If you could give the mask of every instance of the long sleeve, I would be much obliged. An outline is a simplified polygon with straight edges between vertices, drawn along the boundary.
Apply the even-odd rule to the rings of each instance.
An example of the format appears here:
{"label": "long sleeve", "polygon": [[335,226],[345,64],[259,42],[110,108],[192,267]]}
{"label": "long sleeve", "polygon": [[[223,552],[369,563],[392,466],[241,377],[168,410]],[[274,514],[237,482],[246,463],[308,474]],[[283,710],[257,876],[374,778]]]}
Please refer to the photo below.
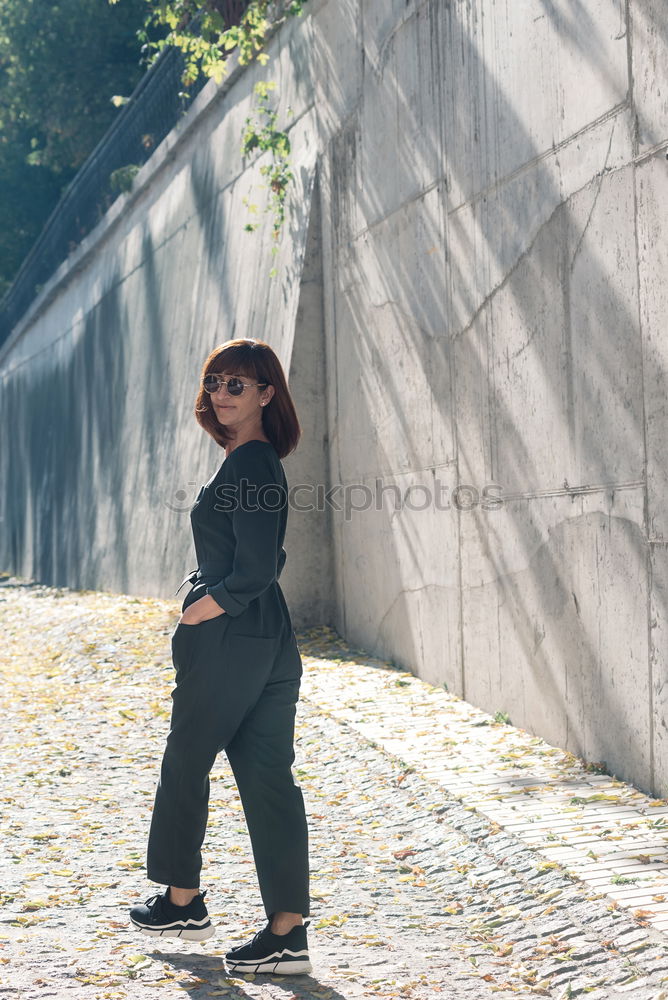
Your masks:
{"label": "long sleeve", "polygon": [[224,611],[234,617],[240,615],[279,575],[283,560],[278,564],[278,536],[287,501],[285,490],[278,479],[275,464],[264,449],[245,449],[231,467],[231,481],[218,491],[219,509],[228,510],[227,514],[221,512],[220,516],[231,516],[235,543],[232,571],[218,583],[206,587],[206,591]]}

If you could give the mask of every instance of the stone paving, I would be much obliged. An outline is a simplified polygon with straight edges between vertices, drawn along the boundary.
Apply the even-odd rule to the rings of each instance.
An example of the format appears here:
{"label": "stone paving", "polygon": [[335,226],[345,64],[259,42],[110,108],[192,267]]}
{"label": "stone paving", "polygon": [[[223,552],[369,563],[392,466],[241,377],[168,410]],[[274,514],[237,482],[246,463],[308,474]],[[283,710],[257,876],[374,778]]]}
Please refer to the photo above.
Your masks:
{"label": "stone paving", "polygon": [[331,683],[328,672],[343,680],[347,696],[330,709],[332,715],[387,751],[400,757],[423,776],[458,797],[540,852],[546,861],[557,863],[591,887],[661,930],[668,930],[668,801],[652,798],[634,787],[600,771],[600,763],[587,764],[567,752],[510,725],[496,722],[490,715],[407,674],[398,676],[387,671],[387,664],[363,654],[337,662],[314,658],[309,676],[309,696],[319,702],[326,700]]}
{"label": "stone paving", "polygon": [[[221,956],[229,945],[247,939],[264,921],[241,806],[223,753],[211,774],[211,807],[202,879],[217,934],[204,944],[146,939],[128,924],[127,907],[157,889],[145,876],[145,846],[155,785],[169,720],[173,679],[169,642],[181,605],[171,601],[51,588],[0,579],[2,747],[2,885],[0,889],[0,996],[15,998],[247,998],[349,1000],[360,997],[473,998],[528,996],[668,999],[668,939],[633,900],[627,905],[582,876],[581,856],[592,830],[610,852],[609,829],[644,837],[634,848],[654,858],[665,848],[662,816],[667,809],[608,776],[590,773],[575,759],[427,684],[349,648],[329,628],[297,633],[305,668],[298,718],[296,775],[304,791],[310,826],[313,906],[309,934],[314,972],[307,977],[227,976]],[[657,880],[666,875],[659,865],[640,863]],[[612,794],[619,798],[571,803],[570,799]],[[620,870],[606,857],[603,874]]]}

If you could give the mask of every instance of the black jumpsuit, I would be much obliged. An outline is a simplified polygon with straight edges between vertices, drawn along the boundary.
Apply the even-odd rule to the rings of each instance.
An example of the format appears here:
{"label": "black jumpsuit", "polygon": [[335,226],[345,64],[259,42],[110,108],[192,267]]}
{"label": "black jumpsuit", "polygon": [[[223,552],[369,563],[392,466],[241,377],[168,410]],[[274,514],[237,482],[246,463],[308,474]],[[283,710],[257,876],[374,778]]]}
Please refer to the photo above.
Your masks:
{"label": "black jumpsuit", "polygon": [[226,612],[195,625],[178,623],[171,639],[175,679],[170,727],[155,796],[147,849],[147,877],[154,882],[185,888],[200,888],[201,852],[208,816],[209,774],[218,753],[224,749],[232,767],[247,822],[266,916],[282,910],[309,915],[308,835],[302,792],[292,775],[294,723],[303,665],[286,603],[278,580],[287,556],[283,547],[288,510],[286,476],[273,444],[254,439],[236,447],[200,491],[190,515],[198,566],[186,579],[193,585],[183,601],[182,610],[208,592]]}

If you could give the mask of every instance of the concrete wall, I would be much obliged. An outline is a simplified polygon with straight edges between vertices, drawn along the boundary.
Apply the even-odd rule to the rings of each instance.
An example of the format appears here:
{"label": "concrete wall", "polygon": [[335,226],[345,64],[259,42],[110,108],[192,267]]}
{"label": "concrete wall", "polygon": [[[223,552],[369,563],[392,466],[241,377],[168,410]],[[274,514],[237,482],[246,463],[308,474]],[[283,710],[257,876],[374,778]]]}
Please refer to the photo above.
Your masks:
{"label": "concrete wall", "polygon": [[[218,458],[189,413],[199,364],[212,345],[244,331],[275,343],[286,367],[306,432],[303,447],[285,463],[291,482],[322,483],[368,509],[292,512],[283,583],[300,622],[329,621],[351,640],[550,740],[658,794],[668,794],[668,466],[667,345],[668,145],[667,14],[662,0],[311,0],[309,16],[289,23],[272,39],[270,65],[237,72],[221,89],[210,83],[180,127],[145,166],[133,189],[55,279],[0,356],[4,498],[1,566],[63,583],[167,594],[190,557],[185,515],[166,511],[164,499],[188,483],[188,504]],[[290,123],[297,177],[277,283],[265,278],[270,225],[248,238],[242,200],[262,161],[240,162],[238,139],[254,80],[272,75],[279,83],[281,121]],[[395,510],[389,490],[377,505],[378,490],[395,486],[403,499]],[[503,503],[483,502],[490,486]],[[148,372],[163,375],[147,392]]]}
{"label": "concrete wall", "polygon": [[[294,183],[285,235],[277,258],[271,257],[270,215],[255,234],[243,231],[251,216],[242,199],[264,204],[262,159],[244,162],[238,153],[244,119],[251,109],[253,83],[265,76],[260,67],[234,71],[224,87],[207,86],[184,119],[137,176],[132,193],[117,200],[103,221],[59,270],[0,353],[0,409],[5,430],[0,457],[3,485],[0,566],[56,584],[170,596],[196,561],[188,513],[199,488],[223,461],[224,453],[197,424],[193,412],[201,364],[214,345],[236,336],[257,336],[272,343],[289,377],[295,335],[305,345],[302,359],[320,356],[323,330],[312,310],[300,321],[302,277],[316,167],[316,117],[307,107],[292,126]],[[332,620],[332,590],[319,574],[306,578],[300,570],[304,536],[317,538],[327,532],[322,517],[303,515],[290,519],[284,577],[298,623],[305,613]],[[285,462],[289,481],[326,476],[325,417],[315,422],[308,413],[311,394],[322,395],[322,374],[312,362],[295,395],[307,403],[302,448]],[[294,61],[276,38],[275,69],[292,74]],[[282,92],[303,106],[310,95],[297,81]],[[309,298],[309,278],[305,272],[305,298]],[[310,284],[318,279],[312,263]]]}

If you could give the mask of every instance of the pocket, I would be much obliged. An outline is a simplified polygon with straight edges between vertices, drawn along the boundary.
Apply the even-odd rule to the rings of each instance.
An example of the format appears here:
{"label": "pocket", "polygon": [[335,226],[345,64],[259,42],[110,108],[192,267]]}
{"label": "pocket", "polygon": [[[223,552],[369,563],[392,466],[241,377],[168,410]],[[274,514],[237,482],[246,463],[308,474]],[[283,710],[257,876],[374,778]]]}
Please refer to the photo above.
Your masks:
{"label": "pocket", "polygon": [[178,622],[172,635],[171,641],[172,659],[176,674],[177,683],[189,672],[195,663],[198,656],[205,660],[215,653],[218,644],[222,642],[227,622],[221,622],[221,619],[228,619],[227,614],[223,613],[212,618],[193,624]]}
{"label": "pocket", "polygon": [[216,615],[211,618],[205,619],[199,622],[195,623],[178,622],[176,628],[182,627],[188,629],[199,628],[207,624],[226,617],[226,613],[224,612],[219,615]]}
{"label": "pocket", "polygon": [[187,638],[186,627],[178,622],[171,637],[171,646],[172,660],[176,675],[177,684],[181,677],[189,670],[192,660],[192,642]]}
{"label": "pocket", "polygon": [[211,618],[194,623],[177,622],[176,626],[172,635],[172,647],[183,636],[187,636],[206,631],[215,623],[221,624],[222,620],[228,621],[229,617],[226,613],[222,613]]}

